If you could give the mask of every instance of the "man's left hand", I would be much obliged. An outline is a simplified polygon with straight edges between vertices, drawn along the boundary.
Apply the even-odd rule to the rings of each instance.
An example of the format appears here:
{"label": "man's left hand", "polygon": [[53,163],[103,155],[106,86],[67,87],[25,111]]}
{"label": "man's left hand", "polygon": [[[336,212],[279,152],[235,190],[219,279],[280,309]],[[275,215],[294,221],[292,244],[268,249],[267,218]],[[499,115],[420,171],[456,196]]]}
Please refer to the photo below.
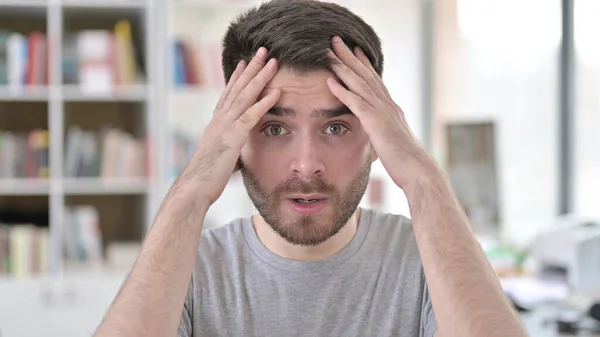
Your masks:
{"label": "man's left hand", "polygon": [[333,37],[333,50],[329,56],[334,59],[333,69],[335,73],[348,89],[332,78],[328,79],[327,84],[333,94],[357,116],[370,138],[372,144],[384,167],[395,183],[402,188],[408,183],[418,178],[436,171],[436,166],[433,160],[421,145],[408,126],[403,112],[399,106],[395,104],[383,82],[362,50],[357,46],[353,53],[339,37]]}

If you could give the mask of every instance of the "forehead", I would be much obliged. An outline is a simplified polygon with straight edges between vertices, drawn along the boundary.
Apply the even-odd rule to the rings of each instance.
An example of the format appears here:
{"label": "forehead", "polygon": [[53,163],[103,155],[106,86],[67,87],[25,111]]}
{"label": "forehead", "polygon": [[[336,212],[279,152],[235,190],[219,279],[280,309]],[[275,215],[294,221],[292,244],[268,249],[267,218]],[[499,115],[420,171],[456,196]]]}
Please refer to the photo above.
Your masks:
{"label": "forehead", "polygon": [[326,84],[326,80],[331,77],[336,78],[330,71],[324,70],[318,70],[303,74],[299,74],[286,68],[281,68],[273,78],[267,85],[261,94],[261,98],[271,90],[278,89],[281,91],[281,96],[275,106],[295,109],[299,113],[311,112],[315,109],[338,107],[341,103],[331,92]]}

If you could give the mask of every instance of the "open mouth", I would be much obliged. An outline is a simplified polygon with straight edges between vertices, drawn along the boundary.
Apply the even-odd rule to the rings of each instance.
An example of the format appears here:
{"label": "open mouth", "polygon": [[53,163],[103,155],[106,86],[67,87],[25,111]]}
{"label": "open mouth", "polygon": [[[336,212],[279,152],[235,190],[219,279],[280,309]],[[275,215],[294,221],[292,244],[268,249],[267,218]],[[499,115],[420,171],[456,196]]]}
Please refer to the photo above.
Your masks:
{"label": "open mouth", "polygon": [[293,198],[288,199],[290,203],[291,209],[300,214],[305,215],[312,215],[316,214],[322,210],[327,203],[327,198],[320,198],[320,196],[307,196],[304,198]]}
{"label": "open mouth", "polygon": [[296,202],[302,204],[310,204],[315,203],[323,199],[292,199]]}

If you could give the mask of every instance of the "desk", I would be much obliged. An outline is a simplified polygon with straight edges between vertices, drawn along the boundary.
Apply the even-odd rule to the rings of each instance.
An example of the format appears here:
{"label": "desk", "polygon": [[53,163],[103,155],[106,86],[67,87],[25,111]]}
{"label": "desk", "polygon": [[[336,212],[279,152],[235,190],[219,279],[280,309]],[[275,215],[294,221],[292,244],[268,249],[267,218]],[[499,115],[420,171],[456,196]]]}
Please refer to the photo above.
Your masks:
{"label": "desk", "polygon": [[533,310],[529,312],[521,314],[521,318],[530,337],[600,337],[600,334],[596,333],[582,332],[574,335],[568,334],[559,334],[553,321],[559,311],[559,306],[547,305]]}

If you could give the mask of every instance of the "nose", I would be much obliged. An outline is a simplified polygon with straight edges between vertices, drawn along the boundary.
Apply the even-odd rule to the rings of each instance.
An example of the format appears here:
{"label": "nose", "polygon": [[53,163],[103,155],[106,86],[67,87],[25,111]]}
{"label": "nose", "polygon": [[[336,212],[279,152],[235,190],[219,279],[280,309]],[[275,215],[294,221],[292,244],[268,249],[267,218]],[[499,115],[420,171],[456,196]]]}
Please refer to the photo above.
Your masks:
{"label": "nose", "polygon": [[293,173],[301,178],[308,180],[312,179],[315,175],[319,175],[323,174],[325,170],[325,166],[322,160],[320,152],[316,142],[312,137],[308,136],[304,137],[300,137],[296,143],[290,150],[293,157],[290,166],[290,168]]}

